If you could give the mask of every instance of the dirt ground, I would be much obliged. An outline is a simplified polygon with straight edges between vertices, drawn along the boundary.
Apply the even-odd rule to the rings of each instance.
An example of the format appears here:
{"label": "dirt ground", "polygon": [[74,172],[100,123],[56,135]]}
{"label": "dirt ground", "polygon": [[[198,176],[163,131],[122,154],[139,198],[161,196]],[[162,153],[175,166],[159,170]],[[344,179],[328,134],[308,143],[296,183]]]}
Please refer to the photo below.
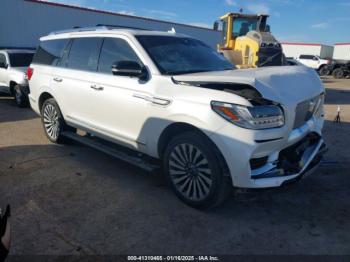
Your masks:
{"label": "dirt ground", "polygon": [[[220,207],[209,211],[199,211],[182,204],[166,185],[160,175],[152,175],[97,151],[77,144],[60,146],[49,143],[44,135],[39,118],[29,109],[16,109],[13,99],[0,95],[0,205],[11,203],[13,210],[12,214],[13,236],[11,254],[18,255],[40,254],[44,255],[125,254],[139,255],[156,254],[215,254],[219,255],[230,254],[329,254],[333,255],[350,254],[350,110],[350,80],[338,80],[324,78],[327,91],[326,102],[326,122],[324,130],[325,139],[330,149],[323,164],[315,174],[291,186],[272,190],[262,190],[234,195]],[[342,125],[332,123],[339,105],[341,109]]]}

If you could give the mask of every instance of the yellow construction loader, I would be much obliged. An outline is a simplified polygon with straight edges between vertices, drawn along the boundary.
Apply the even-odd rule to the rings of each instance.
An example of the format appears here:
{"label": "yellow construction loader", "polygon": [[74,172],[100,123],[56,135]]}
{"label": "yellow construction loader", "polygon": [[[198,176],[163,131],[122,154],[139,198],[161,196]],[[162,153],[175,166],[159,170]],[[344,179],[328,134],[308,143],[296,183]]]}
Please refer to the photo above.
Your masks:
{"label": "yellow construction loader", "polygon": [[266,23],[269,16],[261,14],[257,15],[244,14],[240,13],[229,13],[219,18],[221,20],[214,23],[214,29],[218,30],[221,23],[222,37],[221,43],[218,44],[218,51],[223,54],[226,58],[239,68],[251,68],[267,66],[279,66],[284,64],[284,58],[281,45],[270,32],[270,26]]}

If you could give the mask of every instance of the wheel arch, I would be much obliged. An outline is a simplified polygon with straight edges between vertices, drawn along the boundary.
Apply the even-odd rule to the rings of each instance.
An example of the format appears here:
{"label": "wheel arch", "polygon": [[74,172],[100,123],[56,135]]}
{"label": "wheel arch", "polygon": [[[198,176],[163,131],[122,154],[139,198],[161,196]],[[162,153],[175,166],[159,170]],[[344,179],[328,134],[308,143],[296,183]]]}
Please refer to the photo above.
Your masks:
{"label": "wheel arch", "polygon": [[43,92],[39,97],[38,103],[39,109],[40,113],[42,108],[42,107],[44,103],[47,99],[54,98],[49,92]]}
{"label": "wheel arch", "polygon": [[14,88],[17,84],[17,82],[13,81],[12,79],[9,83],[9,88],[11,96],[12,95],[14,95]]}
{"label": "wheel arch", "polygon": [[224,171],[224,173],[228,173],[229,169],[225,159],[217,145],[215,143],[204,131],[197,127],[191,124],[183,122],[174,122],[176,123],[172,123],[165,128],[162,132],[159,138],[157,148],[159,157],[162,158],[167,146],[173,137],[177,135],[182,134],[186,132],[195,132],[202,136],[206,137],[209,141],[211,141],[214,147],[214,149],[219,156],[219,160],[222,167]]}

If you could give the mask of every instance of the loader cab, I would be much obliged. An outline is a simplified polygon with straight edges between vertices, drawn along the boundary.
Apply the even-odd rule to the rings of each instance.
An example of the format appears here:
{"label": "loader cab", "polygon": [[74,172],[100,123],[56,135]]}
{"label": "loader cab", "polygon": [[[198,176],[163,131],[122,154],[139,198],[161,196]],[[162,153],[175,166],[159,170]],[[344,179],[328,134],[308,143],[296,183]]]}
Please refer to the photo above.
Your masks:
{"label": "loader cab", "polygon": [[[229,13],[221,17],[220,16],[220,21],[222,29],[222,42],[218,45],[222,48],[233,48],[235,39],[238,37],[244,36],[251,31],[266,32],[270,31],[270,27],[266,23],[268,15],[249,15],[238,13]],[[214,23],[214,29],[218,29],[220,23]]]}
{"label": "loader cab", "polygon": [[[221,40],[218,44],[218,51],[224,55],[228,60],[239,68],[247,68],[267,66],[278,66],[283,64],[283,52],[280,44],[270,32],[270,27],[267,23],[268,15],[260,14],[257,15],[237,13],[229,13],[219,18],[222,28],[222,36]],[[214,29],[218,29],[219,24],[217,21],[214,25]]]}

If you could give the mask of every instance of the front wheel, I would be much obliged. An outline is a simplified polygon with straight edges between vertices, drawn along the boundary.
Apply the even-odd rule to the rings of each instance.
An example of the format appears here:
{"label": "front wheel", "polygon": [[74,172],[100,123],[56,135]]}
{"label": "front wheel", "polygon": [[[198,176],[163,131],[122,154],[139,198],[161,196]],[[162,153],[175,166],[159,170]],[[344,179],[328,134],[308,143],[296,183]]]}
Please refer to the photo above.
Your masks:
{"label": "front wheel", "polygon": [[44,102],[41,111],[41,118],[45,133],[48,138],[51,142],[57,143],[61,143],[64,141],[64,137],[62,135],[63,131],[68,128],[67,127],[65,123],[57,102],[52,97]]}
{"label": "front wheel", "polygon": [[164,171],[177,196],[184,202],[189,205],[196,208],[208,208],[213,207],[221,203],[228,195],[232,186],[229,177],[224,176],[224,169],[222,165],[222,158],[212,141],[203,135],[197,132],[187,132],[172,139],[164,152],[163,163]]}
{"label": "front wheel", "polygon": [[13,94],[14,98],[17,105],[19,107],[24,108],[22,107],[27,107],[29,103],[28,98],[22,91],[19,85],[17,85],[14,87]]}

